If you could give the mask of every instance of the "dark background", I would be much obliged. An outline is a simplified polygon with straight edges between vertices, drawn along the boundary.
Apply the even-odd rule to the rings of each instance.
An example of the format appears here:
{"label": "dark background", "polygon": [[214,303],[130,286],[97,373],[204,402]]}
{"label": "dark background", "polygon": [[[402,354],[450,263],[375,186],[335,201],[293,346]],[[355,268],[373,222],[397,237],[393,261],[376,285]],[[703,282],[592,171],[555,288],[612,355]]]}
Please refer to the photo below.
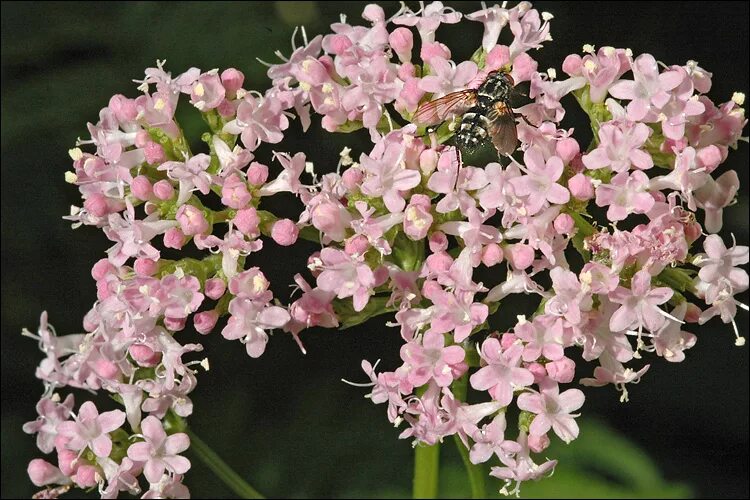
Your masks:
{"label": "dark background", "polygon": [[[71,204],[80,204],[77,189],[63,182],[63,173],[71,168],[67,152],[113,94],[138,95],[132,79],[142,77],[144,69],[163,57],[174,76],[193,65],[205,70],[234,66],[246,73],[246,88],[263,90],[269,83],[256,57],[273,62],[276,48],[288,56],[293,25],[304,24],[310,36],[324,32],[343,10],[353,25],[359,23],[363,2],[153,3],[6,3],[2,4],[2,487],[0,497],[28,497],[34,490],[24,471],[29,460],[40,455],[32,437],[21,433],[21,424],[36,417],[34,406],[43,387],[32,375],[41,355],[34,341],[20,337],[21,327],[37,329],[39,313],[46,309],[59,334],[81,332],[81,318],[96,298],[90,267],[110,245],[101,232],[89,227],[73,232],[62,218]],[[200,374],[191,426],[260,490],[270,496],[399,496],[408,493],[411,475],[411,448],[386,421],[384,408],[362,398],[364,391],[344,385],[338,379],[365,380],[359,368],[361,359],[383,359],[383,369],[398,366],[399,334],[378,319],[346,332],[315,330],[302,335],[309,354],[303,357],[287,334],[274,335],[263,358],[251,360],[239,343],[224,341],[217,332],[207,337],[183,334],[204,344],[212,371]],[[630,388],[631,402],[621,405],[613,388],[587,390],[581,439],[563,450],[550,451],[550,458],[564,453],[579,475],[562,468],[553,480],[570,482],[551,490],[528,488],[525,492],[538,495],[609,496],[642,495],[748,497],[748,347],[735,347],[730,326],[714,321],[697,331],[699,341],[681,365],[655,360],[641,384]],[[667,64],[683,64],[691,58],[713,73],[712,100],[726,102],[735,90],[748,93],[748,4],[727,2],[536,2],[536,9],[553,13],[552,42],[531,54],[540,61],[540,69],[559,67],[567,53],[580,53],[583,43],[631,48],[635,54],[648,51]],[[322,172],[333,168],[344,143],[358,154],[367,146],[367,136],[324,136],[316,126],[303,138],[295,123],[282,150],[308,152]],[[276,295],[286,299],[294,270],[301,270],[312,246],[282,251],[270,241],[254,261],[270,276]],[[740,203],[725,212],[725,237],[732,231],[740,243],[748,243],[748,145],[743,142],[721,169],[737,169],[742,183]],[[441,28],[437,38],[452,47],[456,61],[466,57],[481,43],[482,27],[476,22]],[[196,498],[231,494],[193,458],[194,467],[186,480]],[[444,446],[445,480],[459,476],[453,446]],[[563,125],[576,127],[579,142],[587,144],[586,121],[571,111]],[[656,484],[638,484],[619,475],[641,463],[640,479],[654,473]],[[479,2],[445,2],[464,13],[479,9]],[[198,121],[186,117],[186,127],[197,139]],[[739,311],[738,323],[747,337],[747,312]],[[391,15],[398,6],[391,2],[382,4]],[[279,207],[292,216],[298,206]],[[509,42],[507,27],[500,41]],[[462,493],[448,484],[445,491]],[[78,393],[77,406],[87,397]]]}

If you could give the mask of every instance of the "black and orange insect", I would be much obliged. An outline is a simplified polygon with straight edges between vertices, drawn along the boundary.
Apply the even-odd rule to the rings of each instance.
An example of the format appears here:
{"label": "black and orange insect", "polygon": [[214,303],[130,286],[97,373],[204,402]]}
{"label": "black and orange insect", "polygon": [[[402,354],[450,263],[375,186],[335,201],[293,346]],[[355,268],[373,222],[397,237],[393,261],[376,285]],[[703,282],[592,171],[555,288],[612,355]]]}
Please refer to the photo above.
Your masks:
{"label": "black and orange insect", "polygon": [[463,151],[472,151],[489,139],[496,149],[499,155],[510,154],[514,152],[518,144],[515,117],[509,100],[515,83],[509,73],[502,71],[492,71],[478,88],[456,91],[422,105],[416,111],[413,118],[414,122],[423,125],[434,125],[452,117],[462,115],[455,136],[456,145]]}

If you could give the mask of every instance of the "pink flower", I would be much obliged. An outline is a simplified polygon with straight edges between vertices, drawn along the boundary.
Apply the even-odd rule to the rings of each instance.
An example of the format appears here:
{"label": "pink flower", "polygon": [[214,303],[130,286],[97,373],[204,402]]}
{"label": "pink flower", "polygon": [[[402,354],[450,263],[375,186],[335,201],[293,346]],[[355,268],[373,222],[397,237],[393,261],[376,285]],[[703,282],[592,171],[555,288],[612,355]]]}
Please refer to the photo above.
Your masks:
{"label": "pink flower", "polygon": [[510,180],[517,196],[527,196],[526,207],[530,216],[540,211],[545,201],[555,204],[566,204],[569,200],[570,194],[566,188],[556,182],[562,175],[564,168],[562,160],[558,157],[552,155],[546,162],[540,148],[531,147],[524,154],[524,161],[527,174]]}
{"label": "pink flower", "polygon": [[665,320],[665,314],[658,306],[668,301],[674,293],[671,288],[665,287],[651,288],[651,276],[647,270],[641,270],[634,275],[631,282],[631,290],[621,286],[609,295],[610,300],[621,305],[611,317],[609,325],[612,331],[617,332],[629,329],[641,329],[644,325],[652,332],[658,330]]}
{"label": "pink flower", "polygon": [[362,192],[369,196],[382,196],[384,203],[390,212],[401,212],[406,204],[401,193],[419,185],[421,178],[419,171],[407,168],[404,159],[405,152],[404,147],[398,144],[389,144],[381,156],[373,157],[363,154],[359,160],[366,175],[365,179],[361,186]]}
{"label": "pink flower", "polygon": [[697,207],[704,209],[705,213],[705,228],[708,233],[717,233],[721,230],[723,223],[722,219],[723,213],[723,209],[732,203],[739,188],[740,183],[736,171],[727,171],[714,181],[712,177],[708,176],[704,185],[694,191],[694,196]]}
{"label": "pink flower", "polygon": [[[514,494],[518,495],[520,491],[520,483],[526,481],[533,480],[537,480],[552,472],[557,463],[557,460],[548,460],[540,465],[537,464],[530,458],[529,439],[525,432],[521,431],[516,441],[521,449],[513,456],[505,457],[502,467],[492,467],[490,475],[497,478],[505,480],[506,484],[501,491],[507,495]],[[507,487],[515,481],[517,483],[512,490],[508,491]]]}
{"label": "pink flower", "polygon": [[474,441],[474,445],[471,448],[469,457],[472,464],[478,464],[486,462],[495,454],[502,459],[509,457],[522,450],[519,444],[514,441],[504,439],[504,434],[506,427],[506,418],[504,413],[499,413],[490,423],[475,431],[471,436]]}
{"label": "pink flower", "polygon": [[[667,321],[658,331],[654,332],[653,345],[657,355],[664,357],[667,361],[674,362],[682,362],[685,358],[684,350],[688,349],[694,346],[697,340],[696,336],[681,329],[681,323],[674,321]],[[688,302],[683,302],[671,312],[671,315],[679,320],[684,320],[688,307]]]}
{"label": "pink flower", "polygon": [[393,19],[393,23],[399,25],[416,26],[423,43],[434,42],[435,32],[441,23],[454,24],[460,21],[462,14],[450,8],[444,7],[443,3],[439,1],[435,1],[415,13],[407,8],[402,14]]}
{"label": "pink flower", "polygon": [[466,15],[466,19],[483,23],[484,27],[484,31],[482,39],[482,47],[487,54],[496,46],[502,29],[508,22],[509,18],[508,9],[502,8],[496,4],[490,7],[484,7],[483,3],[483,9],[471,13]]}
{"label": "pink flower", "polygon": [[424,385],[432,378],[441,387],[447,387],[468,368],[463,362],[465,355],[463,348],[457,345],[445,346],[445,338],[443,334],[432,331],[428,331],[424,334],[421,345],[416,341],[407,342],[401,349],[401,357],[408,369],[408,378],[410,383],[417,387]]}
{"label": "pink flower", "polygon": [[189,437],[184,433],[177,433],[167,436],[160,420],[153,416],[149,416],[142,421],[141,428],[144,441],[135,443],[128,448],[127,452],[130,459],[139,462],[144,462],[144,475],[149,482],[153,484],[160,481],[165,470],[175,474],[184,474],[192,467],[188,459],[179,455],[189,447],[190,443]]}
{"label": "pink flower", "polygon": [[176,221],[164,220],[159,220],[156,212],[142,220],[135,218],[135,210],[129,202],[124,216],[120,214],[109,214],[108,226],[102,228],[109,239],[116,243],[107,250],[110,263],[116,266],[122,266],[130,257],[145,258],[159,260],[160,252],[149,242],[156,236],[163,233],[177,225]]}
{"label": "pink flower", "polygon": [[224,101],[226,91],[216,69],[205,73],[203,73],[193,85],[190,93],[191,97],[191,103],[200,111],[204,112],[217,107]]}
{"label": "pink flower", "polygon": [[558,384],[553,382],[542,387],[541,392],[537,393],[524,393],[518,396],[518,408],[536,414],[529,428],[530,435],[542,436],[552,429],[559,438],[568,443],[577,438],[580,429],[574,419],[577,415],[570,414],[582,406],[585,398],[583,392],[578,389],[569,389],[560,394]]}
{"label": "pink flower", "polygon": [[[510,59],[513,60],[519,55],[533,48],[537,49],[541,47],[542,42],[552,39],[549,33],[550,28],[548,20],[551,16],[544,15],[540,16],[539,12],[535,9],[525,10],[521,8],[510,9],[509,25],[514,37],[514,39],[510,46]],[[542,24],[542,18],[544,18],[544,22]]]}
{"label": "pink flower", "polygon": [[214,135],[212,141],[213,148],[219,161],[220,166],[217,175],[222,178],[226,178],[230,174],[239,172],[250,163],[254,156],[250,151],[244,149],[236,144],[232,150],[218,135]]}
{"label": "pink flower", "polygon": [[265,350],[268,339],[266,330],[283,327],[291,318],[286,309],[276,306],[270,306],[248,299],[239,297],[232,300],[229,305],[230,318],[221,333],[223,337],[229,340],[241,339],[246,346],[247,354],[254,358],[261,356]]}
{"label": "pink flower", "polygon": [[596,204],[601,207],[608,206],[607,218],[614,222],[626,219],[632,213],[647,213],[654,206],[654,198],[646,191],[649,186],[649,177],[641,171],[635,171],[631,173],[622,172],[614,176],[611,180],[611,184],[602,184],[596,188]]}
{"label": "pink flower", "polygon": [[588,54],[582,58],[577,55],[571,55],[566,58],[563,64],[563,70],[571,76],[584,76],[589,84],[589,96],[592,102],[597,103],[603,102],[611,85],[630,69],[630,63],[624,49],[616,49],[612,47],[606,46],[600,48],[596,54]]}
{"label": "pink flower", "polygon": [[653,161],[649,153],[640,149],[646,142],[652,130],[644,123],[622,122],[608,122],[601,125],[599,132],[599,145],[592,151],[581,158],[586,168],[593,169],[609,167],[616,172],[624,172],[630,169],[631,165],[643,170],[653,167]]}
{"label": "pink flower", "polygon": [[210,164],[211,159],[209,155],[202,153],[186,159],[186,162],[170,161],[161,164],[156,170],[166,171],[169,178],[179,182],[179,192],[177,204],[182,205],[190,198],[192,191],[197,190],[205,195],[209,193],[212,181],[212,176],[206,171]]}
{"label": "pink flower", "polygon": [[295,154],[292,158],[288,153],[274,153],[274,158],[283,166],[283,171],[272,181],[260,188],[260,196],[269,196],[281,192],[290,192],[296,194],[300,192],[302,186],[299,180],[300,175],[304,172],[306,164],[306,157],[304,153],[300,152]]}
{"label": "pink flower", "polygon": [[180,277],[176,274],[170,274],[162,278],[157,294],[157,300],[163,309],[165,317],[170,318],[186,318],[198,309],[203,301],[204,296],[200,291],[200,282],[195,276],[184,276]]}
{"label": "pink flower", "polygon": [[289,246],[295,243],[299,234],[299,230],[295,223],[289,219],[281,219],[273,223],[271,235],[273,240],[278,244],[282,246]]}
{"label": "pink flower", "polygon": [[541,356],[549,360],[560,360],[563,356],[562,336],[563,332],[562,325],[558,322],[543,321],[538,317],[532,322],[526,321],[515,326],[514,332],[517,337],[525,342],[522,357],[525,362],[535,361]]}
{"label": "pink flower", "polygon": [[92,450],[97,457],[107,457],[112,449],[112,441],[108,433],[120,428],[125,422],[126,415],[124,411],[114,410],[100,414],[93,402],[87,401],[80,406],[77,418],[73,421],[62,422],[58,426],[58,431],[60,435],[68,439],[67,448],[76,451],[81,451],[88,447]]}
{"label": "pink flower", "polygon": [[238,106],[236,118],[225,125],[222,132],[233,134],[241,134],[242,142],[248,151],[254,151],[262,142],[277,143],[283,139],[283,132],[289,125],[289,120],[283,112],[281,101],[270,94],[265,97],[247,93]]}
{"label": "pink flower", "polygon": [[523,349],[520,345],[513,345],[503,351],[498,340],[494,338],[488,338],[482,345],[480,354],[481,358],[487,365],[481,368],[470,377],[471,386],[478,391],[488,390],[493,399],[504,407],[509,405],[513,398],[513,391],[531,385],[534,381],[534,376],[530,371],[519,366]]}
{"label": "pink flower", "polygon": [[432,301],[435,307],[430,324],[430,332],[445,333],[453,331],[455,342],[461,342],[467,338],[475,326],[480,325],[486,320],[489,312],[486,304],[473,302],[474,294],[469,292],[457,292],[453,293],[442,290],[439,286],[432,290],[424,290],[422,294]]}
{"label": "pink flower", "polygon": [[342,251],[331,248],[324,248],[320,253],[321,266],[323,270],[317,278],[317,284],[322,290],[336,292],[338,298],[353,297],[353,303],[355,311],[361,311],[368,303],[370,296],[374,293],[375,277],[371,269],[364,261],[363,256],[351,256]]}
{"label": "pink flower", "polygon": [[259,267],[253,267],[238,274],[231,278],[229,282],[229,291],[237,297],[245,298],[264,303],[272,300],[273,296],[272,292],[267,288],[271,285]]}
{"label": "pink flower", "polygon": [[433,218],[430,212],[431,204],[429,197],[425,195],[413,195],[410,199],[409,203],[404,212],[403,224],[404,232],[410,239],[417,241],[421,240],[425,238],[433,222]]}
{"label": "pink flower", "polygon": [[422,91],[433,93],[435,97],[439,97],[457,90],[465,89],[468,85],[476,76],[478,69],[475,63],[471,61],[465,61],[457,65],[453,62],[439,57],[434,57],[429,61],[431,70],[429,75],[422,78],[419,82],[419,87]]}
{"label": "pink flower", "polygon": [[184,204],[179,207],[175,215],[175,219],[179,223],[182,233],[189,236],[205,234],[209,232],[210,224],[200,209],[190,204]]}
{"label": "pink flower", "polygon": [[55,439],[59,432],[57,428],[60,423],[64,422],[70,418],[74,404],[74,396],[70,393],[62,403],[59,402],[59,398],[56,394],[51,398],[45,397],[39,400],[36,406],[36,410],[39,416],[33,421],[28,422],[23,425],[23,431],[28,434],[37,434],[36,445],[43,453],[50,453],[55,447]]}
{"label": "pink flower", "polygon": [[705,254],[698,254],[695,259],[696,265],[701,268],[698,275],[701,281],[711,284],[717,284],[722,281],[728,282],[734,289],[738,293],[748,288],[748,273],[743,269],[736,267],[748,263],[750,252],[748,246],[740,246],[734,245],[731,249],[727,249],[720,236],[716,235],[709,235],[704,242]]}

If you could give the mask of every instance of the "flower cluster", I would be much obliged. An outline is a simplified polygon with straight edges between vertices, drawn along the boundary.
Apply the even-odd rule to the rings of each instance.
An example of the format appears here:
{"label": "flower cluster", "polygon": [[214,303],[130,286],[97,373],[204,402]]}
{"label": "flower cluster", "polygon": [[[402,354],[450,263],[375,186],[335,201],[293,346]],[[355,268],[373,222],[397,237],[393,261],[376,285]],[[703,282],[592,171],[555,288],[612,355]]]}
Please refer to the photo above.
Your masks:
{"label": "flower cluster", "polygon": [[[402,335],[401,365],[385,372],[363,360],[372,402],[387,403],[387,416],[415,446],[432,445],[457,434],[475,464],[492,461],[491,475],[502,480],[501,492],[518,493],[521,482],[551,474],[557,461],[541,458],[553,435],[568,443],[580,434],[575,420],[585,395],[572,385],[580,360],[599,363],[590,376],[579,379],[581,386],[614,385],[627,401],[627,384],[638,382],[651,365],[633,366],[649,355],[680,362],[698,338],[683,329],[686,323],[702,324],[716,316],[736,329],[737,295],[748,289],[748,246],[727,245],[720,235],[723,209],[732,204],[740,182],[734,171],[712,176],[738,141],[746,123],[741,94],[718,106],[708,98],[712,75],[694,62],[666,67],[649,54],[634,55],[629,49],[587,47],[562,61],[563,81],[551,70],[540,72],[530,52],[550,39],[550,14],[537,12],[529,3],[487,7],[465,16],[434,1],[415,12],[404,6],[389,18],[378,5],[368,5],[362,14],[366,25],[332,24],[332,33],[307,40],[267,72],[272,84],[265,92],[246,90],[243,73],[235,69],[206,71],[193,68],[173,78],[160,61],[139,83],[140,97],[114,96],[89,128],[91,138],[70,151],[74,164],[66,179],[79,187],[84,202],[67,217],[76,225],[99,226],[113,245],[92,270],[98,299],[84,319],[85,333],[57,337],[43,314],[37,338],[46,357],[36,372],[47,388],[37,407],[38,419],[25,425],[43,453],[57,452],[57,466],[39,458],[29,464],[29,475],[36,486],[97,487],[104,498],[146,490],[143,498],[184,497],[189,493],[181,480],[191,465],[181,454],[189,445],[183,419],[194,411],[189,396],[196,384],[199,344],[185,342],[187,321],[203,336],[217,329],[225,339],[241,341],[250,357],[262,356],[274,328],[292,334],[304,353],[301,332],[312,327],[347,327],[381,313],[395,313],[394,325]],[[488,164],[472,166],[450,143],[456,120],[432,130],[412,121],[418,106],[458,90],[478,87],[491,71],[508,71],[515,83],[529,86],[528,102],[515,110],[519,152]],[[303,152],[275,152],[271,158],[257,157],[261,143],[280,144],[293,118],[307,130],[315,114],[329,133],[366,129],[374,146],[356,156],[346,147],[320,177]],[[323,247],[308,258],[308,275],[296,274],[299,295],[286,305],[274,298],[264,271],[252,265],[252,256],[269,240],[286,247],[301,238],[313,240]],[[468,61],[453,61],[450,49],[435,38],[441,25],[468,21],[483,25],[482,45]],[[208,125],[203,152],[193,154],[174,114],[181,98],[199,110]],[[587,150],[561,124],[569,96],[589,115],[595,135]],[[110,392],[125,409],[101,412],[88,400],[75,413],[73,395],[62,401],[57,390],[66,387]],[[290,192],[305,206],[297,220],[279,219],[262,208],[264,198]],[[514,294],[527,294],[537,307],[524,316],[503,307],[503,300]],[[161,257],[165,248],[174,256],[189,245],[209,253],[204,259]],[[506,415],[513,404],[521,411],[513,433]],[[506,25],[511,36],[507,45],[498,43]],[[468,404],[468,389],[475,390],[480,403]],[[505,321],[508,329],[498,332],[489,325]]]}

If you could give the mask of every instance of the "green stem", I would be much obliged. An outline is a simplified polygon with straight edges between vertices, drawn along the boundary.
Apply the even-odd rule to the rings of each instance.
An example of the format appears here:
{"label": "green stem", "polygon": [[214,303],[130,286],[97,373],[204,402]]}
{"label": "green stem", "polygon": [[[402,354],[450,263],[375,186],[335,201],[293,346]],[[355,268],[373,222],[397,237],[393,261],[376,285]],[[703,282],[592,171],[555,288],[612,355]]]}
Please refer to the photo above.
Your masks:
{"label": "green stem", "polygon": [[[467,474],[471,490],[472,498],[477,499],[485,498],[486,493],[485,482],[485,472],[482,466],[471,463],[468,450],[457,434],[454,437],[455,443],[466,469]],[[468,372],[460,378],[454,381],[451,387],[452,392],[457,400],[465,401],[468,389]]]}
{"label": "green stem", "polygon": [[191,441],[190,448],[206,466],[208,466],[225,485],[241,498],[246,499],[263,499],[264,497],[260,493],[247,483],[233,470],[203,441],[191,430],[186,429]]}
{"label": "green stem", "polygon": [[439,471],[439,459],[440,443],[430,446],[418,445],[414,448],[415,452],[415,460],[413,486],[413,498],[418,499],[430,499],[437,498],[438,491]]}

